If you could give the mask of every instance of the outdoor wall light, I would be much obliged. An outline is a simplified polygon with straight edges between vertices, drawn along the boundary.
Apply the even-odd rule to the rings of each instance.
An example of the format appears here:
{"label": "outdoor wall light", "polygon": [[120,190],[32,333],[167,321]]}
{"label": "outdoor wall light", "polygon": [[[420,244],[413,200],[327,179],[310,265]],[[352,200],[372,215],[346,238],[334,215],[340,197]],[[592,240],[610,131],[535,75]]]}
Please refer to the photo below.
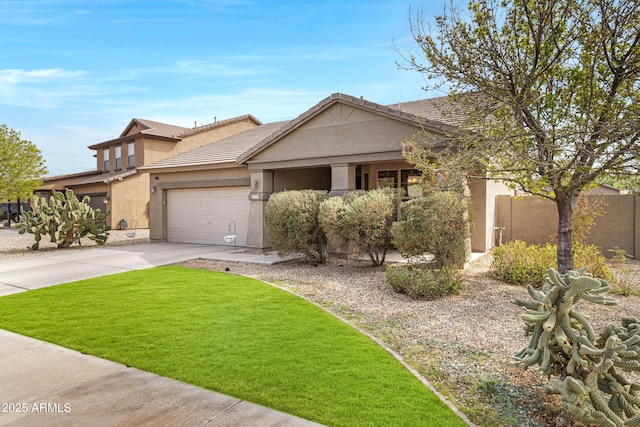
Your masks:
{"label": "outdoor wall light", "polygon": [[107,194],[104,198],[104,202],[106,205],[109,201],[109,197]]}
{"label": "outdoor wall light", "polygon": [[152,186],[151,188],[151,192],[154,193],[156,192],[156,186]]}
{"label": "outdoor wall light", "polygon": [[255,190],[258,186],[258,180],[253,180],[253,187]]}

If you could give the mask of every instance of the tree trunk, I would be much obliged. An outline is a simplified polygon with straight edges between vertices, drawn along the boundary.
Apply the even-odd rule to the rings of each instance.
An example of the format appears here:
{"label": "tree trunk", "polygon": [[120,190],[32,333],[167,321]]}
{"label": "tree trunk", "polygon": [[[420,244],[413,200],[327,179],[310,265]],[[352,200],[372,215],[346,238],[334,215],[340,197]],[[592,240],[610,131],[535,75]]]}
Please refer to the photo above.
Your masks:
{"label": "tree trunk", "polygon": [[562,274],[574,269],[573,247],[572,234],[572,227],[573,209],[577,195],[564,192],[556,192],[556,203],[559,217],[558,222],[557,252],[558,272]]}

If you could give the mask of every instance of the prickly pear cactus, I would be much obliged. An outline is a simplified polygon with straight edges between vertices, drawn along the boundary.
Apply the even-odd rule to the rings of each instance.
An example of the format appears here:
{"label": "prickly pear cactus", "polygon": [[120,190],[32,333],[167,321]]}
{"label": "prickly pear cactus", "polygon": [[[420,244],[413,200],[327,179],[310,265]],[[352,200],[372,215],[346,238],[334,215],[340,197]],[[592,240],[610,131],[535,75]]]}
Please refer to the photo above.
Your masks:
{"label": "prickly pear cactus", "polygon": [[597,337],[586,316],[575,310],[575,306],[580,300],[603,305],[616,305],[616,301],[603,295],[611,289],[604,280],[592,277],[585,268],[561,274],[552,269],[548,269],[542,291],[537,291],[529,285],[528,290],[531,300],[518,300],[512,301],[525,310],[522,316],[526,335],[531,337],[529,344],[516,355],[517,362],[526,368],[537,364],[539,372],[556,378],[552,379],[550,392],[560,394],[565,407],[577,420],[605,427],[640,426],[640,384],[627,381],[620,371],[640,371],[640,320],[633,318],[622,319],[621,326],[610,325]]}
{"label": "prickly pear cactus", "polygon": [[53,191],[49,200],[42,198],[34,199],[34,210],[21,212],[20,220],[15,226],[20,228],[19,234],[29,233],[34,234],[35,242],[30,248],[37,251],[43,236],[49,236],[51,242],[56,243],[58,248],[67,248],[76,242],[80,243],[81,237],[87,237],[100,245],[105,243],[109,235],[109,228],[105,222],[106,214],[102,213],[99,209],[95,210],[89,206],[90,199],[87,195],[80,202],[71,189],[67,189],[64,193]]}

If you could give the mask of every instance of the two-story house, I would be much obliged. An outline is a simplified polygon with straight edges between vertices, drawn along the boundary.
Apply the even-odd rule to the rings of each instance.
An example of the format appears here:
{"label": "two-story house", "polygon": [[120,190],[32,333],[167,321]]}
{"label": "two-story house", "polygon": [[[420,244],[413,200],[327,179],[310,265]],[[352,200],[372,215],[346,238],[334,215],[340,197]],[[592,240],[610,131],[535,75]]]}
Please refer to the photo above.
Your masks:
{"label": "two-story house", "polygon": [[138,228],[149,228],[149,202],[150,198],[149,173],[139,171],[143,165],[156,162],[216,141],[261,125],[260,121],[250,114],[219,121],[215,118],[213,123],[189,128],[141,119],[132,119],[118,138],[98,143],[87,147],[95,152],[97,167],[91,171],[48,177],[44,177],[44,183],[36,193],[40,196],[48,196],[52,190],[60,191],[70,187],[80,199],[86,195],[91,196],[91,206],[108,213],[107,222],[113,228],[119,228],[122,218],[130,225],[134,222]]}

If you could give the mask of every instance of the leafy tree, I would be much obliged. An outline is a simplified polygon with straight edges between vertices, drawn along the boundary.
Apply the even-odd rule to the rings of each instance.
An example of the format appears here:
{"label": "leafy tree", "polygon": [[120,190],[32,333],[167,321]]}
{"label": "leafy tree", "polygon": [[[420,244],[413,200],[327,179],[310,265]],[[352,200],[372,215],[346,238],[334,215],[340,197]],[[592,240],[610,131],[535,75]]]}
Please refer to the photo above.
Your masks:
{"label": "leafy tree", "polygon": [[4,124],[0,126],[0,200],[5,200],[9,201],[21,199],[25,200],[32,196],[33,192],[41,185],[40,177],[47,173],[45,162],[39,149],[31,142],[27,140],[21,139],[19,132],[9,128]]}
{"label": "leafy tree", "polygon": [[438,176],[446,172],[452,180],[472,177],[504,180],[514,187],[555,201],[559,215],[557,255],[559,270],[563,273],[574,268],[572,240],[572,212],[582,189],[607,174],[621,177],[638,174],[640,151],[640,11],[635,0],[470,0],[467,13],[453,5],[436,19],[434,28],[427,27],[422,12],[411,16],[410,26],[414,38],[420,48],[420,55],[405,54],[403,66],[429,76],[426,89],[446,88],[451,94],[441,108],[443,115],[457,121],[459,130],[438,135],[421,133],[405,144],[406,157],[427,175]]}

